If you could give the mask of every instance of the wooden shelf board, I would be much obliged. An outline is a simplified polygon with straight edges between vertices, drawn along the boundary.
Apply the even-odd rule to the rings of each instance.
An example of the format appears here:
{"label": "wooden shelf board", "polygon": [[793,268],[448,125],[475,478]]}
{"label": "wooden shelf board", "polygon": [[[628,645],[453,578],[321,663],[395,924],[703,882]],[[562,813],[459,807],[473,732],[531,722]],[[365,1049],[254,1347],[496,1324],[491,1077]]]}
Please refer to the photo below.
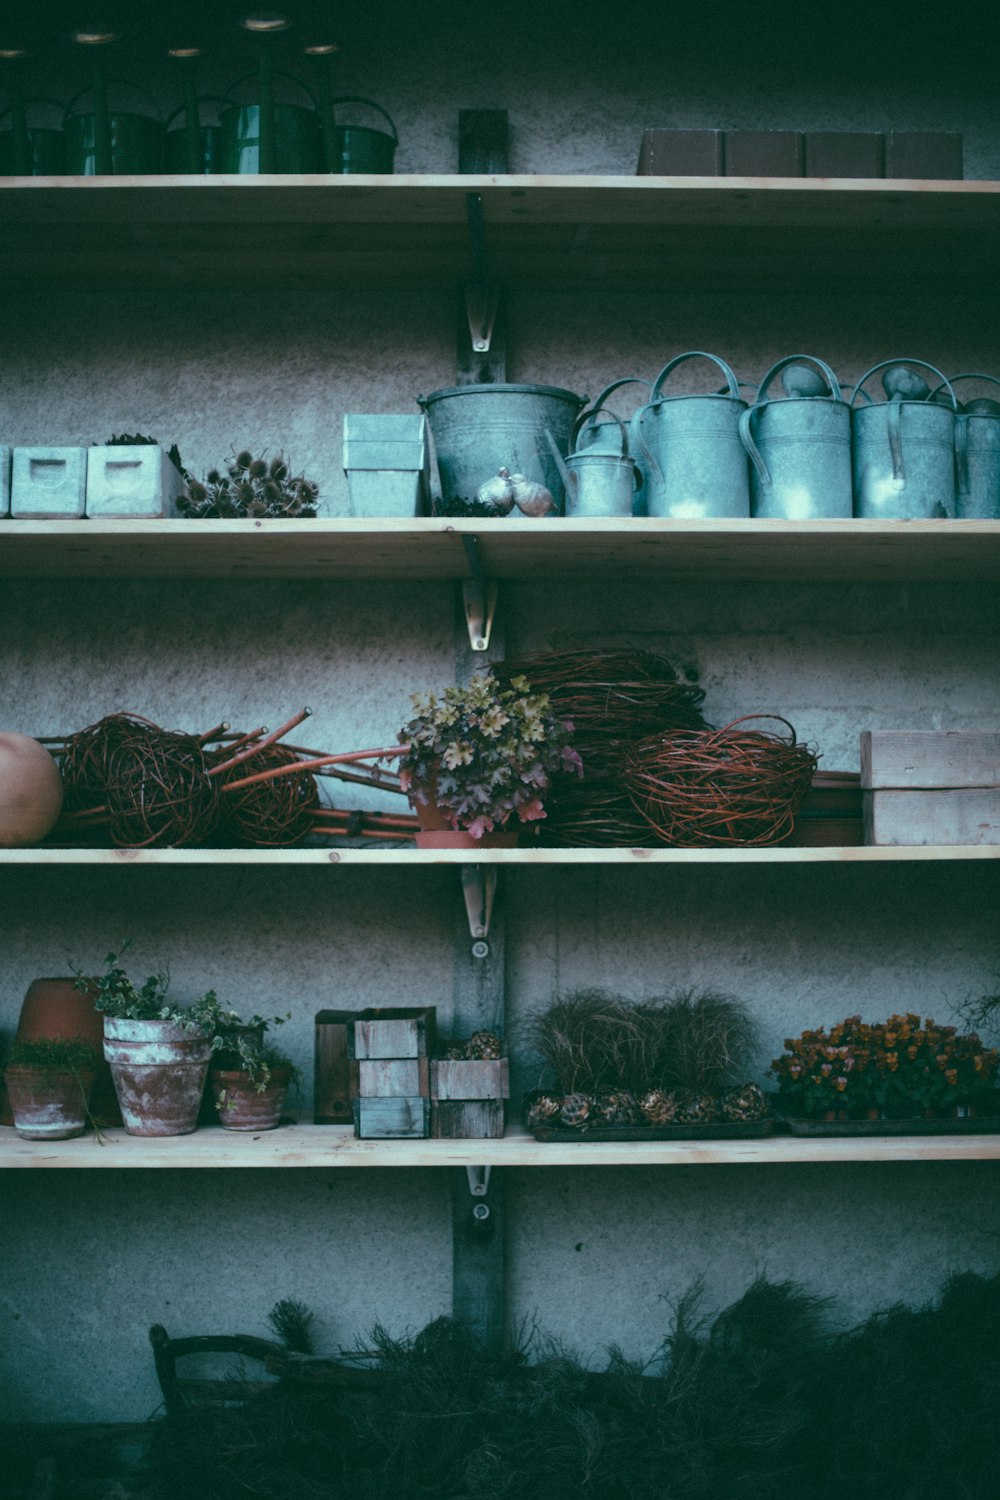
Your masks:
{"label": "wooden shelf board", "polygon": [[63,866],[90,867],[206,867],[230,865],[269,868],[344,866],[400,867],[457,866],[471,863],[514,867],[616,865],[804,865],[822,863],[865,865],[885,863],[1000,860],[1000,845],[861,847],[791,847],[692,849],[569,848],[513,849],[506,848],[430,850],[405,847],[254,849],[128,849],[58,848],[0,849],[0,869]]}
{"label": "wooden shelf board", "polygon": [[614,577],[810,582],[1000,581],[1000,521],[747,520],[565,519],[339,519],[241,520],[0,521],[0,578],[84,577],[460,579],[471,575],[462,537],[476,537],[484,573],[495,578]]}
{"label": "wooden shelf board", "polygon": [[0,1168],[58,1169],[185,1168],[461,1167],[479,1165],[520,1167],[607,1166],[664,1166],[887,1161],[1000,1160],[1000,1135],[910,1136],[851,1138],[802,1138],[779,1136],[757,1140],[650,1142],[577,1142],[539,1143],[526,1134],[512,1133],[502,1140],[356,1140],[350,1126],[319,1126],[300,1124],[260,1133],[230,1132],[217,1126],[198,1130],[193,1135],[159,1138],[129,1137],[123,1130],[105,1131],[103,1146],[92,1133],[68,1141],[44,1142],[22,1140],[11,1127],[0,1127]]}
{"label": "wooden shelf board", "polygon": [[[1000,234],[1000,182],[877,180],[425,175],[373,176],[281,176],[0,178],[0,272],[8,285],[131,286],[171,283],[228,288],[235,284],[310,287],[450,285],[468,276],[467,194],[482,196],[492,277],[508,285],[621,286],[784,289],[822,286],[825,291],[922,287],[990,293]],[[253,233],[236,240],[232,230],[243,225]]]}

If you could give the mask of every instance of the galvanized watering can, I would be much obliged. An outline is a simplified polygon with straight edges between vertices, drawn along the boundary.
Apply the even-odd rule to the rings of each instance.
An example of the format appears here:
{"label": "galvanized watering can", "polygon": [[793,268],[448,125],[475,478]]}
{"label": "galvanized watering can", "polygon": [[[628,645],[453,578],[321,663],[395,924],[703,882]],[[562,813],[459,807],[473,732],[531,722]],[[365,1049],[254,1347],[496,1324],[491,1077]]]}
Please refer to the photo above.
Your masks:
{"label": "galvanized watering can", "polygon": [[592,445],[580,451],[578,444],[580,430],[587,420],[598,414],[599,409],[595,407],[577,418],[573,434],[574,450],[564,461],[550,433],[547,438],[565,487],[565,513],[567,517],[629,517],[633,516],[635,492],[642,481],[635,462],[628,454],[628,435],[625,423],[612,414],[612,423],[618,434],[618,452],[608,452],[603,445],[607,440],[602,433],[599,446]]}
{"label": "galvanized watering can", "polygon": [[[960,405],[955,421],[956,469],[956,517],[960,519],[1000,519],[1000,401],[987,398],[978,398]],[[952,388],[957,381],[973,380],[1000,386],[1000,379],[984,374],[960,374],[949,377]],[[940,386],[930,394],[932,400],[937,400],[944,388]]]}
{"label": "galvanized watering can", "polygon": [[427,416],[434,443],[443,500],[472,502],[483,483],[494,477],[502,466],[548,488],[561,513],[565,487],[551,447],[554,443],[560,455],[568,452],[574,423],[586,400],[562,388],[525,384],[475,384],[440,390],[416,399]]}
{"label": "galvanized watering can", "polygon": [[237,104],[230,97],[234,90],[250,79],[259,77],[256,72],[244,75],[233,83],[224,97],[226,104],[220,115],[220,166],[223,173],[256,174],[267,170],[262,161],[262,131],[265,108],[273,113],[273,141],[274,163],[269,169],[277,173],[321,173],[324,169],[321,129],[312,91],[303,81],[288,73],[275,72],[272,77],[289,79],[307,94],[313,107],[281,102],[268,98],[257,103]]}
{"label": "galvanized watering can", "polygon": [[592,449],[620,457],[620,443],[616,423],[621,420],[626,420],[627,436],[627,451],[634,463],[638,472],[637,488],[633,498],[632,514],[641,515],[646,514],[646,496],[649,484],[648,467],[640,446],[639,427],[641,408],[629,419],[623,419],[607,404],[608,398],[619,388],[632,384],[643,386],[648,394],[651,390],[651,382],[637,377],[623,377],[611,383],[596,399],[589,413],[579,419],[574,441],[577,453]]}
{"label": "galvanized watering can", "polygon": [[[852,517],[851,444],[851,414],[833,370],[822,360],[810,355],[793,355],[776,362],[762,379],[756,403],[739,417],[739,434],[750,460],[751,514],[758,518],[793,520]],[[769,382],[781,371],[786,399],[767,400]],[[800,362],[809,361],[816,369]]]}
{"label": "galvanized watering can", "polygon": [[[956,500],[955,419],[958,404],[950,382],[933,366],[924,361],[892,359],[877,364],[859,379],[852,395],[852,455],[855,517],[871,519],[930,519],[954,517]],[[886,402],[854,408],[859,393],[870,399],[862,389],[865,381],[882,369]],[[930,388],[913,367],[931,371],[947,392],[948,405],[930,400]]]}
{"label": "galvanized watering can", "polygon": [[[647,506],[649,516],[688,519],[708,517],[747,517],[749,513],[749,488],[747,456],[739,437],[739,421],[748,404],[739,397],[739,382],[725,361],[703,351],[692,351],[673,358],[654,381],[650,402],[638,413],[639,450],[649,475]],[[661,395],[662,388],[669,375],[686,360],[709,359],[722,370],[727,384],[723,394]]]}
{"label": "galvanized watering can", "polygon": [[[152,114],[140,114],[115,108],[107,110],[107,123],[110,136],[111,172],[115,175],[154,175],[160,172],[162,152],[163,126],[156,101],[145,90],[124,80],[108,80],[107,87],[124,87],[148,100]],[[104,109],[103,99],[97,99],[94,113],[73,114],[74,106],[91,90],[90,85],[76,94],[67,107],[64,118],[66,170],[68,175],[97,175],[99,109]]]}
{"label": "galvanized watering can", "polygon": [[11,107],[0,114],[0,125],[10,117],[11,122],[9,128],[0,129],[0,175],[58,176],[65,174],[65,134],[62,128],[27,124],[25,111],[39,105],[54,107],[61,122],[65,110],[60,101],[38,97],[25,100],[17,112]]}
{"label": "galvanized watering can", "polygon": [[329,155],[331,171],[346,174],[375,174],[388,175],[393,173],[395,152],[398,145],[398,134],[394,123],[389,114],[372,100],[357,96],[343,96],[332,100],[330,105],[358,104],[375,111],[388,123],[390,133],[370,126],[334,123],[333,140]]}
{"label": "galvanized watering can", "polygon": [[[185,114],[185,105],[181,105],[166,120],[163,148],[163,170],[165,174],[177,175],[190,174],[194,169],[200,174],[218,174],[221,170],[221,126],[217,123],[202,123],[199,116],[196,135],[196,160],[193,164],[185,121],[180,127],[171,128],[175,120]],[[196,101],[200,117],[201,106],[223,103],[221,96],[206,95]]]}

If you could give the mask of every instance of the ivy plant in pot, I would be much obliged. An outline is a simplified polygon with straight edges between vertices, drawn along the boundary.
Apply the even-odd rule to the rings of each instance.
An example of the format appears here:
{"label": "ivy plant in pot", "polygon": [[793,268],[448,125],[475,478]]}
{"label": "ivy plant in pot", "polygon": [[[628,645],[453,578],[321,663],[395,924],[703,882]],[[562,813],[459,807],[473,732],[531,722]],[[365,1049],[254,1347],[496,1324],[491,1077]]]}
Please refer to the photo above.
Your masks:
{"label": "ivy plant in pot", "polygon": [[215,992],[209,991],[190,1006],[180,1008],[167,1000],[168,975],[152,974],[140,985],[133,982],[119,962],[129,947],[128,942],[105,956],[106,972],[94,978],[75,968],[78,986],[93,995],[94,1005],[104,1015],[104,1055],[109,1062],[126,1132],[141,1136],[189,1134],[195,1129],[213,1047],[213,1038],[219,1007]]}
{"label": "ivy plant in pot", "polygon": [[516,676],[503,686],[490,671],[474,675],[464,686],[447,688],[440,697],[432,693],[411,696],[414,714],[398,735],[407,748],[401,762],[400,778],[421,823],[415,842],[422,847],[471,847],[517,844],[518,828],[546,817],[543,799],[555,771],[583,773],[580,758],[570,742],[574,726],[554,713],[547,694],[533,692],[526,677]]}
{"label": "ivy plant in pot", "polygon": [[82,1134],[88,1119],[90,1097],[94,1086],[99,1058],[93,1047],[84,1039],[43,1039],[14,1041],[4,1072],[16,1129],[24,1138],[35,1140],[67,1139]]}
{"label": "ivy plant in pot", "polygon": [[224,1066],[214,1061],[210,1073],[210,1083],[220,1122],[224,1128],[239,1131],[254,1131],[272,1129],[279,1125],[288,1089],[298,1076],[298,1071],[287,1056],[276,1047],[266,1045],[255,1048],[251,1045],[240,1050],[239,1066]]}

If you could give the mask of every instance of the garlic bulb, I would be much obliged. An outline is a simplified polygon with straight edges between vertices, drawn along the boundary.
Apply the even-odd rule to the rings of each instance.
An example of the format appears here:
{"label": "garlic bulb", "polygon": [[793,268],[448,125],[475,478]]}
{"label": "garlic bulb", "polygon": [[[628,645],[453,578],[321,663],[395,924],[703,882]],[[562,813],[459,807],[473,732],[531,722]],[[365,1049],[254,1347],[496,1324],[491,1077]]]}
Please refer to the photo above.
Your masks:
{"label": "garlic bulb", "polygon": [[529,479],[521,473],[514,473],[510,478],[514,500],[519,510],[525,515],[531,517],[543,517],[555,511],[556,507],[552,494],[545,486]]}
{"label": "garlic bulb", "polygon": [[476,496],[477,501],[490,507],[500,515],[506,515],[512,510],[515,502],[515,494],[514,483],[507,468],[501,467],[496,476],[485,482],[478,490]]}

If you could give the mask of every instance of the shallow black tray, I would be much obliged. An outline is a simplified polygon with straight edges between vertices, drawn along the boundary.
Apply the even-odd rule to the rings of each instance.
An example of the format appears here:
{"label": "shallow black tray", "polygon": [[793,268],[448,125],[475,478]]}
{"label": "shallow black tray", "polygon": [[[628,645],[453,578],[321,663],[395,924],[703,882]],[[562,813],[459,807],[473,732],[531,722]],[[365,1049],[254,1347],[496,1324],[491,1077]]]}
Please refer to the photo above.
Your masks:
{"label": "shallow black tray", "polygon": [[730,1139],[759,1139],[771,1135],[777,1123],[773,1118],[750,1122],[722,1122],[701,1124],[649,1126],[588,1126],[569,1128],[557,1125],[539,1125],[531,1128],[532,1135],[538,1142],[567,1142],[583,1140],[601,1142]]}
{"label": "shallow black tray", "polygon": [[948,1119],[902,1119],[827,1121],[803,1119],[789,1119],[785,1123],[793,1135],[804,1137],[860,1137],[940,1135],[974,1135],[1000,1132],[1000,1116],[974,1116]]}

